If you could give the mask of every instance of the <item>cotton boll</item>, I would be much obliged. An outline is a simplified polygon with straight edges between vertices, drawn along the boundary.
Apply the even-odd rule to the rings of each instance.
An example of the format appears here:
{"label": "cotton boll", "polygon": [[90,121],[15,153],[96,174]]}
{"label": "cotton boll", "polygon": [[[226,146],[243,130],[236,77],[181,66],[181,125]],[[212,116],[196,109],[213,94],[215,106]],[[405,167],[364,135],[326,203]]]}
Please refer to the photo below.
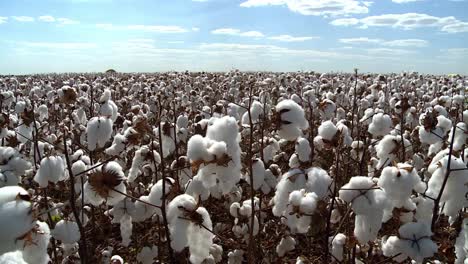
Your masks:
{"label": "cotton boll", "polygon": [[[212,241],[214,237],[214,235],[203,227],[195,223],[192,223],[189,228],[188,241],[189,248],[190,254],[190,261],[195,264],[201,263],[202,261],[210,255],[210,250],[212,245]],[[209,214],[205,208],[200,207],[196,209],[196,213],[201,216],[203,225],[210,230],[212,230],[212,223]]]}
{"label": "cotton boll", "polygon": [[280,152],[280,146],[277,140],[273,138],[269,138],[269,139],[265,141],[266,145],[264,149],[263,150],[264,162],[268,164],[268,162],[272,161],[274,156],[276,155],[279,150]]}
{"label": "cotton boll", "polygon": [[199,160],[203,160],[208,161],[212,159],[211,155],[208,151],[208,141],[207,141],[200,135],[195,135],[190,138],[188,142],[187,153],[187,157],[191,160],[197,161]]}
{"label": "cotton boll", "polygon": [[150,246],[152,247],[145,246],[147,247],[143,247],[139,253],[137,255],[137,261],[141,262],[143,264],[150,264],[154,263],[154,259],[158,256],[158,247],[156,246]]}
{"label": "cotton boll", "polygon": [[235,250],[228,253],[228,264],[242,264],[244,259],[243,254],[244,256],[244,251],[242,250]]}
{"label": "cotton boll", "polygon": [[28,264],[23,258],[23,252],[19,250],[15,251],[13,251],[5,253],[0,255],[0,263],[11,264]]}
{"label": "cotton boll", "polygon": [[394,161],[397,157],[399,153],[402,153],[403,146],[405,154],[410,151],[411,144],[407,139],[403,139],[403,145],[402,143],[401,136],[387,135],[381,140],[379,142],[375,147],[376,151],[376,155],[379,159],[377,164],[377,168],[382,168],[387,165]]}
{"label": "cotton boll", "polygon": [[[458,122],[456,126],[453,148],[454,151],[459,151],[463,149],[466,144],[468,136],[468,127],[467,123],[462,122]],[[449,139],[451,139],[454,132],[453,127],[450,132]]]}
{"label": "cotton boll", "polygon": [[132,229],[133,229],[132,219],[131,215],[127,214],[125,214],[121,217],[120,222],[120,231],[122,239],[122,242],[121,242],[123,246],[128,247],[131,242]]}
{"label": "cotton boll", "polygon": [[47,187],[49,182],[56,183],[62,178],[65,170],[65,166],[64,162],[62,158],[58,156],[50,156],[42,159],[40,165],[39,169],[35,175],[34,180],[42,187]]}
{"label": "cotton boll", "polygon": [[[453,156],[451,158],[450,170],[456,170],[449,172],[449,176],[442,194],[440,201],[441,208],[443,207],[442,211],[446,216],[456,217],[460,209],[468,206],[468,201],[465,196],[468,191],[468,187],[466,184],[468,181],[468,171],[464,162],[460,159]],[[439,160],[435,165],[437,168],[432,174],[431,178],[429,179],[427,193],[431,197],[438,197],[446,175],[449,156],[446,156]]]}
{"label": "cotton boll", "polygon": [[125,178],[122,167],[116,162],[112,161],[97,168],[89,175],[88,180],[84,185],[84,190],[83,192],[85,201],[86,201],[96,206],[100,205],[104,200],[109,205],[115,205],[126,197],[121,193],[126,193],[126,187],[124,182]]}
{"label": "cotton boll", "polygon": [[135,211],[132,215],[132,220],[135,222],[140,222],[145,220],[149,218],[155,213],[156,209],[155,207],[144,204],[146,203],[144,202],[149,203],[149,201],[148,196],[141,196],[138,198],[142,201],[135,201]]}
{"label": "cotton boll", "polygon": [[93,117],[88,121],[86,131],[87,136],[88,148],[91,152],[97,148],[101,148],[104,147],[107,141],[111,138],[112,132],[113,122],[110,118],[102,117]]}
{"label": "cotton boll", "polygon": [[462,227],[458,236],[455,243],[455,247],[456,259],[455,264],[462,264],[467,262],[468,258],[468,218],[465,218],[462,223]]}
{"label": "cotton boll", "polygon": [[329,188],[332,183],[332,179],[325,170],[322,169],[317,167],[313,167],[307,170],[307,178],[308,180],[306,185],[306,189],[308,192],[312,192],[316,194],[318,198],[322,200],[326,198],[328,194],[330,194]]}
{"label": "cotton boll", "polygon": [[436,243],[433,242],[430,238],[432,234],[429,226],[423,223],[417,223],[413,222],[411,223],[406,223],[399,228],[399,237],[391,237],[384,242],[382,247],[384,255],[388,257],[401,253],[401,258],[399,258],[400,262],[404,260],[406,255],[418,263],[422,263],[425,258],[431,257],[436,253],[438,248]]}
{"label": "cotton boll", "polygon": [[415,169],[411,165],[399,163],[396,167],[387,167],[383,169],[380,177],[377,184],[384,190],[387,196],[391,201],[395,207],[399,208],[403,206],[409,202],[413,189],[421,193],[425,191],[425,185],[417,174]]}
{"label": "cotton boll", "polygon": [[332,121],[325,121],[319,126],[318,131],[318,135],[327,140],[327,141],[331,141],[334,137],[338,131],[338,130]]}
{"label": "cotton boll", "polygon": [[280,258],[284,256],[286,253],[295,249],[296,242],[293,237],[289,236],[285,236],[287,237],[283,237],[278,245],[277,244],[276,251],[277,253]]}
{"label": "cotton boll", "polygon": [[116,121],[118,113],[118,108],[116,104],[111,100],[111,91],[108,89],[106,89],[100,99],[100,103],[101,103],[99,111],[100,116],[105,116],[109,118],[114,122]]}
{"label": "cotton boll", "polygon": [[30,263],[45,264],[49,263],[50,259],[49,255],[47,254],[47,250],[49,243],[50,237],[50,230],[47,224],[43,222],[37,221],[33,230],[32,229],[31,242],[29,243],[25,243],[23,250],[23,257],[26,262]]}
{"label": "cotton boll", "polygon": [[[253,186],[255,190],[257,190],[261,187],[264,182],[265,176],[265,170],[263,162],[259,159],[255,159],[252,161],[253,177]],[[250,185],[251,181],[250,178],[248,182]]]}
{"label": "cotton boll", "polygon": [[[259,122],[260,119],[263,114],[263,110],[264,111],[262,103],[261,103],[257,101],[253,101],[250,107],[250,111],[251,121],[253,125],[254,125]],[[242,117],[241,120],[241,125],[244,126],[250,126],[249,112],[245,112]]]}
{"label": "cotton boll", "polygon": [[155,169],[154,166],[161,163],[161,158],[159,154],[156,150],[152,149],[147,145],[145,145],[136,151],[132,160],[132,164],[130,169],[128,173],[128,182],[134,182],[136,179],[141,173],[141,170],[145,164],[150,164],[152,169]]}
{"label": "cotton boll", "polygon": [[161,206],[162,204],[163,190],[163,184],[165,180],[165,195],[167,195],[171,190],[175,181],[171,178],[167,177],[163,180],[163,179],[158,180],[158,182],[154,185],[153,185],[151,189],[148,197],[148,201],[152,204],[157,206]]}
{"label": "cotton boll", "polygon": [[122,257],[118,255],[115,255],[111,257],[110,262],[112,264],[123,264],[125,263]]}
{"label": "cotton boll", "polygon": [[[17,239],[32,230],[35,225],[31,214],[32,206],[28,200],[29,196],[22,199],[24,191],[20,190],[17,194],[21,194],[12,200],[11,195],[13,190],[9,190],[7,195],[2,197],[3,203],[0,204],[0,226],[5,227],[9,227],[0,229],[0,254],[18,249],[22,244],[22,240]],[[7,188],[9,187],[0,188],[0,193],[3,193],[3,188]]]}
{"label": "cotton boll", "polygon": [[343,261],[343,248],[346,242],[346,238],[347,239],[345,235],[341,233],[338,233],[334,238],[332,237],[329,238],[330,244],[331,242],[330,252],[333,256],[334,258],[332,259],[336,260],[335,259],[340,262]]}
{"label": "cotton boll", "polygon": [[332,119],[335,115],[336,108],[337,108],[335,103],[332,100],[326,99],[319,103],[320,115],[323,120],[328,120]]}
{"label": "cotton boll", "polygon": [[20,155],[18,151],[13,148],[9,147],[0,147],[0,176],[3,175],[3,177],[0,177],[0,187],[12,185],[11,186],[18,185],[20,176],[24,175],[27,170],[31,168],[31,163],[23,159]]}
{"label": "cotton boll", "polygon": [[388,135],[387,134],[391,131],[392,127],[392,121],[389,115],[381,113],[377,113],[372,117],[372,121],[368,128],[368,132],[374,136],[375,137]]}
{"label": "cotton boll", "polygon": [[304,138],[301,137],[297,139],[295,146],[295,151],[298,156],[299,160],[302,162],[306,162],[310,160],[311,152],[311,148],[308,140]]}
{"label": "cotton boll", "polygon": [[62,241],[62,243],[68,244],[72,244],[79,241],[80,239],[80,234],[78,226],[76,222],[62,219],[55,226],[55,227],[52,232],[52,236],[56,239]]}
{"label": "cotton boll", "polygon": [[304,110],[297,103],[292,100],[284,100],[277,104],[276,109],[276,113],[278,113],[278,117],[280,124],[278,133],[281,138],[291,141],[302,135],[302,131],[308,128],[309,126],[305,116]]}
{"label": "cotton boll", "polygon": [[302,189],[306,184],[306,176],[301,170],[297,169],[293,169],[284,174],[281,178],[277,185],[277,189],[276,190],[275,195],[272,200],[274,204],[272,211],[274,215],[278,217],[282,216],[287,207],[289,194],[293,191]]}

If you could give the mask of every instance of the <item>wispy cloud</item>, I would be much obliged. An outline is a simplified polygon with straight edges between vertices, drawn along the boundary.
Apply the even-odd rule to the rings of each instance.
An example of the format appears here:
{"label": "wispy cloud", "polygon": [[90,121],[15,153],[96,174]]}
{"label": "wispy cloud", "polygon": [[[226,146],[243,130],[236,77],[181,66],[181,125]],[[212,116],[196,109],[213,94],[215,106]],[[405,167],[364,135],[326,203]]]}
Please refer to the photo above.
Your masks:
{"label": "wispy cloud", "polygon": [[32,17],[28,16],[11,16],[12,19],[19,22],[33,22],[36,20]]}
{"label": "wispy cloud", "polygon": [[53,16],[47,15],[43,15],[45,16],[39,16],[38,19],[39,21],[46,22],[55,22],[55,18]]}
{"label": "wispy cloud", "polygon": [[321,37],[314,36],[310,36],[296,37],[289,35],[277,35],[279,36],[275,36],[269,37],[269,39],[284,42],[302,42],[314,39],[318,39]]}
{"label": "wispy cloud", "polygon": [[392,2],[399,4],[401,4],[413,2],[423,1],[425,0],[392,0]]}
{"label": "wispy cloud", "polygon": [[369,16],[361,19],[353,18],[348,18],[336,19],[330,22],[331,25],[338,26],[359,26],[360,28],[377,27],[386,27],[399,28],[407,30],[426,27],[433,27],[438,28],[443,32],[451,33],[468,32],[468,22],[461,21],[452,16],[446,17],[440,17],[419,13],[405,13],[403,14],[386,14],[375,16]]}
{"label": "wispy cloud", "polygon": [[241,7],[256,7],[273,5],[274,6],[286,6],[290,11],[304,15],[321,16],[333,16],[357,14],[364,14],[369,12],[368,6],[370,6],[371,2],[365,2],[354,0],[322,0],[318,1],[304,0],[248,0],[240,4]]}
{"label": "wispy cloud", "polygon": [[246,37],[251,37],[258,38],[266,36],[261,32],[257,31],[242,31],[238,29],[232,28],[220,28],[211,31],[212,34],[223,35],[228,35]]}
{"label": "wispy cloud", "polygon": [[96,24],[96,27],[101,29],[108,30],[120,30],[141,31],[149,32],[162,33],[184,33],[189,32],[189,30],[185,28],[179,26],[165,25],[124,25],[102,24]]}
{"label": "wispy cloud", "polygon": [[347,38],[339,39],[339,42],[346,44],[356,45],[367,44],[373,44],[390,47],[425,47],[429,45],[429,42],[425,40],[419,39],[405,39],[391,40],[389,41],[377,38],[358,37],[360,38]]}
{"label": "wispy cloud", "polygon": [[6,17],[5,17],[0,16],[0,24],[7,23],[5,22],[9,19]]}
{"label": "wispy cloud", "polygon": [[93,43],[83,42],[19,42],[18,44],[24,47],[36,48],[57,49],[75,50],[84,49],[92,49],[97,47],[97,44]]}

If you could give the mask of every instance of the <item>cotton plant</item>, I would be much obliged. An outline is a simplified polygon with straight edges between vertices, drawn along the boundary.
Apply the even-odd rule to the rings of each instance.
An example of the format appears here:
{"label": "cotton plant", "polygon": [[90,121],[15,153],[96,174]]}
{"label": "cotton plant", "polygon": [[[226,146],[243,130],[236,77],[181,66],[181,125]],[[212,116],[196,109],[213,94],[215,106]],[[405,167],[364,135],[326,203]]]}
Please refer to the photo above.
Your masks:
{"label": "cotton plant", "polygon": [[315,193],[318,200],[325,200],[330,193],[329,188],[332,183],[332,179],[324,169],[313,167],[306,170],[296,169],[291,170],[282,175],[276,187],[276,191],[274,196],[272,199],[273,206],[272,211],[274,215],[279,217],[285,214],[288,206],[289,198],[290,193],[297,190],[305,189],[306,192]]}
{"label": "cotton plant", "polygon": [[467,263],[468,259],[468,218],[465,218],[462,222],[461,230],[460,231],[456,239],[455,246],[455,251],[456,257],[455,264],[462,264]]}
{"label": "cotton plant", "polygon": [[284,215],[285,215],[284,221],[287,226],[292,234],[299,233],[306,233],[309,229],[312,220],[312,216],[317,206],[318,196],[314,193],[306,193],[305,189],[302,189],[291,192],[289,196],[288,206]]}
{"label": "cotton plant", "polygon": [[188,144],[187,156],[190,160],[194,171],[206,188],[216,187],[224,194],[228,193],[240,179],[241,173],[240,148],[239,144],[240,138],[236,121],[233,117],[224,117],[212,120],[212,124],[209,125],[206,134],[206,138],[199,135],[194,135],[189,139]]}
{"label": "cotton plant", "polygon": [[[428,188],[426,194],[431,197],[438,197],[440,192],[443,191],[440,200],[440,207],[443,214],[449,216],[453,219],[457,217],[458,212],[462,209],[468,207],[468,201],[466,198],[466,193],[468,193],[468,172],[466,164],[462,159],[454,156],[445,156],[436,162],[431,164],[428,169],[428,172],[432,174],[428,182]],[[445,180],[445,177],[448,177],[444,190],[441,190]],[[447,171],[449,160],[450,158],[450,171]]]}
{"label": "cotton plant", "polygon": [[100,104],[99,113],[102,117],[103,116],[109,117],[114,123],[116,121],[118,114],[118,108],[117,106],[111,98],[111,90],[107,89],[105,89],[102,95],[99,100]]}
{"label": "cotton plant", "polygon": [[22,176],[31,168],[31,163],[24,159],[17,150],[11,147],[0,147],[0,187],[17,185],[20,181]]}
{"label": "cotton plant", "polygon": [[231,204],[229,210],[230,214],[234,217],[234,224],[232,230],[236,237],[240,237],[247,241],[250,235],[250,230],[252,229],[252,233],[255,237],[259,231],[259,223],[258,219],[256,215],[254,217],[253,228],[251,225],[251,217],[258,209],[258,200],[255,196],[253,206],[251,200],[246,200],[241,203],[235,202]]}
{"label": "cotton plant", "polygon": [[132,161],[131,166],[128,173],[128,182],[134,182],[142,173],[142,169],[144,165],[150,165],[154,172],[156,166],[161,163],[161,158],[160,154],[156,151],[152,145],[149,145],[144,145],[139,148],[134,154]]}
{"label": "cotton plant", "polygon": [[65,175],[65,162],[61,156],[47,156],[49,157],[44,157],[41,161],[39,168],[36,173],[34,177],[34,181],[38,183],[40,187],[44,188],[48,186],[49,182],[53,183],[57,183],[59,181],[64,179]]}
{"label": "cotton plant", "polygon": [[377,183],[377,185],[385,191],[387,197],[394,207],[400,208],[403,207],[409,210],[414,210],[416,205],[412,202],[411,197],[413,190],[419,193],[424,193],[426,189],[426,184],[421,179],[414,167],[408,164],[403,163],[399,163],[394,166],[385,167],[382,171]]}
{"label": "cotton plant", "polygon": [[339,121],[336,125],[331,121],[325,121],[319,126],[318,131],[318,135],[314,138],[314,142],[317,146],[318,149],[328,149],[335,148],[339,146],[350,146],[352,143],[352,139],[350,135],[349,128],[343,123]]}
{"label": "cotton plant", "polygon": [[452,126],[452,121],[444,115],[437,115],[436,110],[431,112],[427,112],[421,115],[419,121],[420,121],[419,134],[419,138],[422,143],[429,144],[433,144],[443,140],[444,138],[450,130]]}
{"label": "cotton plant", "polygon": [[388,114],[378,113],[374,115],[373,115],[371,123],[369,124],[368,131],[373,137],[385,136],[386,135],[392,130],[393,123],[391,118]]}
{"label": "cotton plant", "polygon": [[84,189],[82,195],[84,195],[84,200],[95,206],[98,206],[104,202],[109,205],[114,205],[125,198],[126,189],[125,182],[126,178],[122,168],[117,162],[111,161],[96,168],[88,175],[88,179],[84,185]]}
{"label": "cotton plant", "polygon": [[411,154],[411,144],[409,140],[398,135],[386,135],[379,141],[375,147],[376,152],[376,156],[378,160],[377,164],[374,168],[374,170],[379,170],[395,161],[397,161],[401,153]]}
{"label": "cotton plant", "polygon": [[399,229],[399,236],[391,236],[383,240],[382,245],[382,251],[384,256],[393,257],[393,260],[400,263],[409,258],[418,263],[423,263],[424,260],[433,256],[437,252],[438,248],[437,244],[431,240],[432,233],[430,229],[430,226],[424,223],[413,222],[402,225]]}
{"label": "cotton plant", "polygon": [[212,229],[212,222],[209,214],[204,207],[200,207],[196,200],[191,196],[186,194],[182,194],[175,197],[168,205],[167,217],[171,236],[171,246],[176,252],[180,252],[186,247],[188,247],[190,252],[190,263],[202,263],[210,254],[210,248],[213,243],[213,234],[205,229],[206,228],[210,230]]}
{"label": "cotton plant", "polygon": [[286,236],[282,238],[280,242],[276,247],[276,252],[279,258],[280,257],[281,258],[285,256],[285,254],[295,249],[297,243],[295,239],[291,236]]}
{"label": "cotton plant", "polygon": [[93,117],[88,121],[87,125],[86,130],[88,149],[91,151],[104,147],[105,145],[111,138],[113,130],[113,122],[111,118],[105,117]]}
{"label": "cotton plant", "polygon": [[295,153],[290,157],[289,162],[289,167],[291,168],[295,168],[304,167],[304,165],[309,165],[306,163],[310,163],[312,150],[310,144],[308,140],[302,137],[301,137],[296,140],[295,147]]}
{"label": "cotton plant", "polygon": [[330,253],[332,256],[332,262],[342,262],[344,258],[344,247],[346,243],[347,239],[346,235],[342,234],[343,233],[339,233],[332,237],[329,237],[329,249]]}
{"label": "cotton plant", "polygon": [[278,136],[286,140],[293,141],[299,137],[303,135],[303,131],[309,128],[309,124],[305,117],[305,113],[301,106],[292,100],[287,99],[280,102],[275,106],[276,114],[275,121],[278,132]]}
{"label": "cotton plant", "polygon": [[340,199],[350,204],[353,211],[356,214],[355,219],[354,234],[360,244],[365,244],[375,240],[382,225],[384,214],[384,210],[388,209],[389,206],[386,193],[382,190],[376,188],[376,184],[368,177],[364,176],[356,176],[351,178],[349,182],[340,189],[339,194]]}
{"label": "cotton plant", "polygon": [[47,224],[43,222],[34,219],[33,206],[31,201],[31,197],[27,191],[18,186],[8,186],[0,188],[0,225],[9,227],[0,229],[0,255],[9,252],[17,252],[15,258],[20,260],[23,259],[25,263],[35,263],[44,264],[48,263],[49,259],[47,252],[50,236],[50,230]]}

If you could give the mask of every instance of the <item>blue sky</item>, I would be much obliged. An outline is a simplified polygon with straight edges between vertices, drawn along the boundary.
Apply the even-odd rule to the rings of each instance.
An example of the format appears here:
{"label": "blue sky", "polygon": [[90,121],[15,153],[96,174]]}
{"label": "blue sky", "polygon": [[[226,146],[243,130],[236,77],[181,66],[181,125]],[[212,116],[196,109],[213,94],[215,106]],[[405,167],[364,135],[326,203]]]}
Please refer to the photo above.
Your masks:
{"label": "blue sky", "polygon": [[468,74],[468,0],[379,0],[369,1],[345,0],[120,0],[0,0],[0,74],[16,74],[54,72],[85,72],[104,71],[109,68],[127,72],[181,71],[186,70],[225,71],[233,69],[275,71],[351,71],[355,67],[364,72],[386,72],[417,71],[427,73],[455,73]]}

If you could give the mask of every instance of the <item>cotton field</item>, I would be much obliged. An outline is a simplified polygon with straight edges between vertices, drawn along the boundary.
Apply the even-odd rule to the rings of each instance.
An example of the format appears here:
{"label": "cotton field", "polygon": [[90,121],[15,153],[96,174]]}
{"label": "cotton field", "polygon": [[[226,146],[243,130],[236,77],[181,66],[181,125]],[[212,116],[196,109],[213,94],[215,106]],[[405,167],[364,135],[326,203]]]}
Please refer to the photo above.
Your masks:
{"label": "cotton field", "polygon": [[356,69],[352,74],[303,72],[281,73],[231,71],[226,73],[176,72],[149,74],[111,72],[103,74],[51,74],[0,78],[0,263],[58,264],[63,263],[192,263],[196,264],[289,263],[468,263],[468,78],[459,75],[441,76],[406,73],[385,75],[361,73]]}

